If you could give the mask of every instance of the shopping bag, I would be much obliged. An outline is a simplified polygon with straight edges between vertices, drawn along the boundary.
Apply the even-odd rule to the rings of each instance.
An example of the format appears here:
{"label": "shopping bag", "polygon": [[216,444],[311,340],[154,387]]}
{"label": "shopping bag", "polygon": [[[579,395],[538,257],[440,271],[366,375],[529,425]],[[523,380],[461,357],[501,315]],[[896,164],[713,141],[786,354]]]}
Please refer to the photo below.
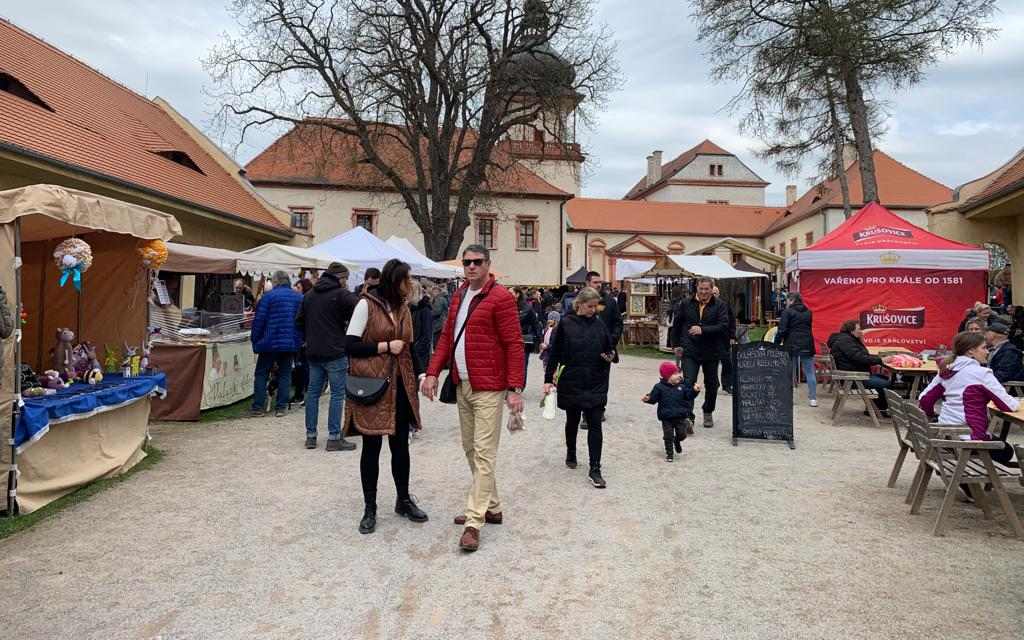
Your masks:
{"label": "shopping bag", "polygon": [[521,412],[510,412],[508,420],[506,425],[509,432],[515,432],[525,429],[525,415]]}
{"label": "shopping bag", "polygon": [[543,404],[543,410],[542,415],[545,420],[553,420],[556,418],[557,406],[557,391],[553,390],[544,397]]}

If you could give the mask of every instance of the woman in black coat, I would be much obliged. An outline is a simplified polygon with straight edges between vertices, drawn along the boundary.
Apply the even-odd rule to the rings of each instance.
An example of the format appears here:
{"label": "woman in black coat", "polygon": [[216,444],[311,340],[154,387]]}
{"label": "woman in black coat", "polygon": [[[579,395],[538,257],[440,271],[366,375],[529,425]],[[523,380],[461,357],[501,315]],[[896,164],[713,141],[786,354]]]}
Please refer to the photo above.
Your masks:
{"label": "woman in black coat", "polygon": [[812,331],[812,312],[805,306],[799,293],[794,293],[789,296],[789,305],[780,318],[779,328],[775,339],[775,343],[784,345],[790,354],[795,386],[799,385],[799,373],[802,368],[807,383],[809,403],[811,407],[817,407],[814,356],[816,352]]}
{"label": "woman in black coat", "polygon": [[545,374],[545,393],[555,388],[554,376],[560,365],[565,365],[557,383],[558,407],[566,412],[565,434],[567,451],[565,464],[571,469],[577,468],[576,441],[581,418],[585,416],[588,423],[589,478],[596,488],[605,488],[606,484],[601,474],[601,458],[603,439],[602,422],[609,386],[610,365],[614,357],[614,346],[608,331],[597,316],[600,294],[592,288],[584,288],[572,303],[575,313],[563,317],[556,330],[549,351],[549,358]]}
{"label": "woman in black coat", "polygon": [[519,319],[524,349],[524,387],[527,379],[530,354],[536,351],[537,347],[543,336],[543,329],[535,311],[523,289],[516,289],[515,292],[518,308]]}

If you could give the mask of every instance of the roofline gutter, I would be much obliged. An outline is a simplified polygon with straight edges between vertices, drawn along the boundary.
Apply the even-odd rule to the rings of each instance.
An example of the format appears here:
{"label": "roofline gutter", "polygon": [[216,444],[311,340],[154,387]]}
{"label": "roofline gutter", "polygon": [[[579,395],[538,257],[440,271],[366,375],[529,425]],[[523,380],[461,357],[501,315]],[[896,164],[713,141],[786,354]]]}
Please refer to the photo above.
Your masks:
{"label": "roofline gutter", "polygon": [[41,163],[52,165],[60,170],[108,182],[116,186],[179,205],[183,205],[206,217],[227,218],[233,223],[260,231],[282,239],[291,239],[295,235],[289,230],[278,229],[248,220],[238,215],[204,206],[151,188],[68,162],[4,141],[0,141],[0,152],[6,151],[12,154],[24,156]]}
{"label": "roofline gutter", "polygon": [[[605,233],[641,235],[678,236],[715,237],[722,238],[725,234],[719,233],[684,231],[645,231],[593,228],[569,228],[568,232],[584,233],[588,235],[592,232],[597,233]],[[765,235],[751,235],[733,234],[728,237],[739,238],[763,239]]]}

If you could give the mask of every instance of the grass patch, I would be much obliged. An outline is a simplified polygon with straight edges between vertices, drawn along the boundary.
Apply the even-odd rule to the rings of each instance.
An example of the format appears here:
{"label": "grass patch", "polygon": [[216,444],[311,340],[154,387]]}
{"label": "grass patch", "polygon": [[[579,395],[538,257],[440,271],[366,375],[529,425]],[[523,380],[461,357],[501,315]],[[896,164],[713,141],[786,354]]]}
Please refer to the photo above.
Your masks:
{"label": "grass patch", "polygon": [[95,495],[126,480],[135,474],[156,465],[165,455],[161,450],[149,444],[146,449],[147,456],[134,467],[125,473],[115,477],[98,480],[56,500],[31,513],[12,518],[0,517],[0,540],[27,529],[44,520],[54,516],[69,507],[86,501]]}
{"label": "grass patch", "polygon": [[623,345],[618,350],[620,354],[661,360],[670,359],[675,358],[671,353],[663,352],[658,348],[654,346]]}
{"label": "grass patch", "polygon": [[248,413],[252,404],[251,397],[229,405],[206,410],[201,412],[199,422],[212,422],[237,419],[245,417]]}

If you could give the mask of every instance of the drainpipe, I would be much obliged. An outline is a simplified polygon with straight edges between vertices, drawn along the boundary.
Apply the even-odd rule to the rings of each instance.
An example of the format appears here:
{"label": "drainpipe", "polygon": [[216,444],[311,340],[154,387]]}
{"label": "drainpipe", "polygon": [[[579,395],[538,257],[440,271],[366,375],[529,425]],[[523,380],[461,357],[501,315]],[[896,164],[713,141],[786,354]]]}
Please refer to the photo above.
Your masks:
{"label": "drainpipe", "polygon": [[560,228],[559,263],[559,282],[555,284],[561,285],[565,277],[565,266],[564,262],[565,258],[565,224],[564,209],[566,200],[562,200],[560,204]]}

